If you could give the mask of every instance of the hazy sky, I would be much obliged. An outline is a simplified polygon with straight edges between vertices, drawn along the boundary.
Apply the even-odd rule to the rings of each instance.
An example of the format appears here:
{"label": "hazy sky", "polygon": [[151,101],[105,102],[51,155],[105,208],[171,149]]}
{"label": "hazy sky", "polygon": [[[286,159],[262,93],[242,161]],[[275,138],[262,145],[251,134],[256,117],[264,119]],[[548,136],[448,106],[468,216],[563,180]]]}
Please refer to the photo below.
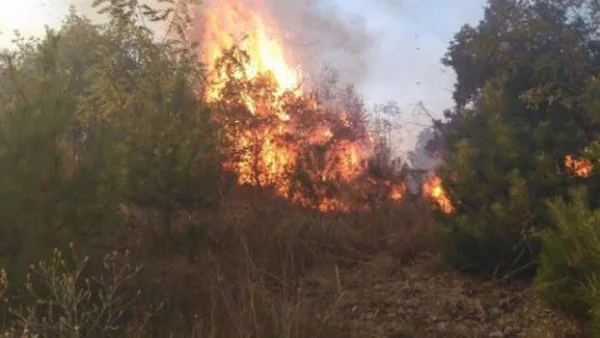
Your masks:
{"label": "hazy sky", "polygon": [[412,115],[414,105],[421,100],[429,110],[441,117],[443,110],[452,106],[452,92],[455,79],[454,71],[444,68],[440,61],[447,49],[449,42],[462,25],[467,23],[476,24],[483,16],[484,0],[332,0],[338,2],[347,12],[366,17],[370,28],[381,33],[376,42],[377,46],[370,52],[371,65],[368,78],[362,89],[362,93],[372,102],[398,101],[403,112],[404,129],[408,143],[412,143],[420,128],[410,123],[428,123],[428,119]]}
{"label": "hazy sky", "polygon": [[[419,127],[411,123],[427,123],[426,119],[415,116],[411,113],[416,102],[421,101],[432,111],[441,116],[441,112],[452,105],[451,96],[454,80],[453,72],[443,67],[440,62],[452,37],[464,23],[475,23],[482,17],[485,0],[330,0],[332,5],[349,18],[363,17],[367,27],[375,36],[374,46],[365,56],[368,60],[368,67],[364,82],[360,86],[361,91],[369,103],[384,102],[391,100],[398,101],[403,111],[404,132],[407,145],[412,144]],[[45,23],[52,26],[58,25],[66,13],[70,4],[82,5],[92,2],[90,0],[0,0],[0,44],[6,44],[11,38],[13,29],[18,29],[26,34],[37,34],[43,31]]]}

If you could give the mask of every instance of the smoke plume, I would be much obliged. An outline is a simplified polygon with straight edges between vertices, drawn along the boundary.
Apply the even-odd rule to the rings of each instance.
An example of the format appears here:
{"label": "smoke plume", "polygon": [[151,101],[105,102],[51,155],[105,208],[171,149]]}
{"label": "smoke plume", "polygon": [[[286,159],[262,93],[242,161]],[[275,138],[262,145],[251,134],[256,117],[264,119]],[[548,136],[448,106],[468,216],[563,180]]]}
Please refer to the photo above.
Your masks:
{"label": "smoke plume", "polygon": [[[229,0],[259,13],[266,13],[278,28],[289,59],[302,66],[304,76],[309,76],[316,73],[325,65],[335,68],[339,72],[339,82],[358,85],[365,80],[369,71],[366,55],[376,42],[376,37],[368,30],[365,19],[359,16],[344,12],[340,5],[330,0],[306,0],[302,1],[278,0]],[[210,11],[211,6],[223,0],[206,0],[200,5],[200,11],[206,10]],[[197,19],[201,20],[202,14]]]}
{"label": "smoke plume", "polygon": [[312,66],[324,64],[329,64],[339,71],[341,81],[357,85],[365,79],[368,72],[368,65],[366,55],[368,50],[373,47],[375,39],[367,28],[365,19],[357,15],[342,12],[342,8],[333,1],[325,0],[291,1],[285,0],[271,0],[270,2],[274,16],[281,26],[283,30],[291,34],[288,43],[293,48],[295,53],[301,55],[304,67],[308,69]]}

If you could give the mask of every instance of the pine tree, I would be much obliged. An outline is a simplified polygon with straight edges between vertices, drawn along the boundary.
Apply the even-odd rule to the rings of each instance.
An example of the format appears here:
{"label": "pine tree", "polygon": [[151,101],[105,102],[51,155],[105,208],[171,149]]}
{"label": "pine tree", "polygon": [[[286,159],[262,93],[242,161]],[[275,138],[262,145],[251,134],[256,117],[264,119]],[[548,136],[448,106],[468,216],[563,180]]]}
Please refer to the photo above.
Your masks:
{"label": "pine tree", "polygon": [[456,210],[454,214],[441,216],[446,225],[441,242],[444,255],[449,263],[463,269],[495,276],[532,276],[535,272],[535,262],[540,249],[539,231],[553,225],[544,200],[552,196],[565,196],[569,188],[578,182],[579,178],[570,177],[565,167],[565,156],[576,154],[591,141],[597,129],[581,101],[589,75],[597,72],[600,66],[596,56],[596,44],[590,30],[593,24],[585,14],[574,18],[571,13],[582,13],[585,7],[565,1],[530,1],[490,0],[483,20],[475,27],[465,26],[456,36],[443,63],[456,69],[458,77],[455,93],[456,109],[449,115],[450,121],[439,125],[445,141],[445,159],[439,171]]}

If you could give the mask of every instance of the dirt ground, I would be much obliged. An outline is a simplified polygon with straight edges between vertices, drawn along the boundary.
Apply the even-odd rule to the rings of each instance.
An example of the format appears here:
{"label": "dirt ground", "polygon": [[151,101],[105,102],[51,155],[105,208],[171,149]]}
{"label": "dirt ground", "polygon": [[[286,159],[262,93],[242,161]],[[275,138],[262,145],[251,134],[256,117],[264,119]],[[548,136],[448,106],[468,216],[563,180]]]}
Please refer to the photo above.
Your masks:
{"label": "dirt ground", "polygon": [[575,323],[555,313],[536,297],[530,286],[514,283],[507,285],[479,281],[473,278],[441,269],[435,257],[423,257],[409,264],[400,264],[385,255],[351,267],[341,268],[332,267],[315,271],[304,280],[302,287],[312,310],[317,311],[318,317],[344,329],[351,337],[385,337],[389,338],[412,337],[583,337]]}

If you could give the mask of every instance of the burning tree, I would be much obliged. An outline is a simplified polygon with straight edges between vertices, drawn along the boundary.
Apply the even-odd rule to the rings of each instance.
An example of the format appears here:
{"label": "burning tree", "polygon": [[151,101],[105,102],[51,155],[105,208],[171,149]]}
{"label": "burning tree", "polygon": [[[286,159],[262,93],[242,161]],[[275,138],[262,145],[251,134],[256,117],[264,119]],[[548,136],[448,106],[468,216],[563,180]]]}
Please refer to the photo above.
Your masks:
{"label": "burning tree", "polygon": [[[236,174],[238,185],[272,188],[278,195],[304,206],[324,211],[345,211],[362,209],[378,190],[384,189],[386,193],[379,198],[399,199],[403,193],[404,185],[399,178],[377,178],[370,174],[369,165],[375,151],[376,143],[368,131],[362,102],[352,89],[335,90],[335,84],[318,88],[305,88],[299,69],[289,66],[283,47],[277,37],[277,26],[265,14],[253,12],[238,1],[212,2],[209,10],[205,10],[202,31],[203,42],[202,59],[209,68],[208,80],[203,94],[213,110],[213,118],[222,128],[224,144],[222,151],[225,159],[224,167]],[[232,38],[241,28],[246,36],[237,42]],[[235,17],[235,22],[226,21]]]}

